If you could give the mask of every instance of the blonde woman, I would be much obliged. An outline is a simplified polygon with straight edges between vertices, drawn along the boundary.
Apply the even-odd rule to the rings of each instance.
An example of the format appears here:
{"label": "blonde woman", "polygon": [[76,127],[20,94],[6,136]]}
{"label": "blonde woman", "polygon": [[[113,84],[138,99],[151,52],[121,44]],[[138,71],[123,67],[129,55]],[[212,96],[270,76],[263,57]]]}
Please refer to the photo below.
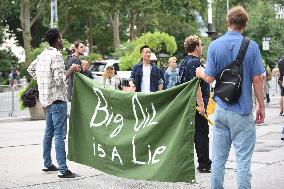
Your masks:
{"label": "blonde woman", "polygon": [[103,84],[108,87],[113,89],[117,89],[118,91],[120,83],[120,79],[116,74],[116,72],[113,66],[107,66],[104,72],[103,77]]}
{"label": "blonde woman", "polygon": [[171,57],[168,62],[169,62],[169,65],[166,71],[165,72],[165,83],[166,89],[170,88],[175,86],[177,82],[177,77],[179,74],[179,68],[177,68],[177,58],[175,57]]}

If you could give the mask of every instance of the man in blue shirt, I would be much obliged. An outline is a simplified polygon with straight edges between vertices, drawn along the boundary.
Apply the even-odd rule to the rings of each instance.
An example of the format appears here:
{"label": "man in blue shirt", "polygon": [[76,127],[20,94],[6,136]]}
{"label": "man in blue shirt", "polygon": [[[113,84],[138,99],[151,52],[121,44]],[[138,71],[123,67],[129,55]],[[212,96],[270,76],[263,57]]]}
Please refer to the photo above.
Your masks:
{"label": "man in blue shirt", "polygon": [[[238,188],[251,188],[251,171],[250,173],[251,159],[255,146],[256,134],[254,122],[258,124],[263,122],[265,117],[263,82],[261,75],[264,71],[260,51],[258,46],[254,41],[250,41],[243,63],[242,84],[242,94],[236,103],[230,104],[222,100],[216,96],[214,96],[217,106],[215,113],[215,124],[213,128],[212,161],[211,184],[211,188],[216,189],[222,189],[224,180],[225,166],[230,149],[232,143],[236,152],[237,170],[237,178]],[[218,75],[224,70],[226,66],[236,59],[238,53],[243,39],[242,33],[247,25],[248,15],[242,6],[236,6],[229,11],[227,19],[228,32],[224,35],[211,43],[208,50],[207,60],[205,74],[203,68],[196,69],[196,76],[204,80],[209,83],[213,82]],[[252,83],[257,99],[259,105],[256,110],[256,117],[255,121],[253,120],[252,109]]]}

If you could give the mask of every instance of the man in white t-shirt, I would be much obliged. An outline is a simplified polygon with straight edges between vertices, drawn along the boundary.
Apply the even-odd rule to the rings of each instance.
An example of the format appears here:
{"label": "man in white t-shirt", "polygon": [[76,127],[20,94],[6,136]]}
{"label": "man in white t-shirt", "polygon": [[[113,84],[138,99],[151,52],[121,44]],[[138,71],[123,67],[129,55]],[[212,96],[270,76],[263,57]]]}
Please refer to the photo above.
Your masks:
{"label": "man in white t-shirt", "polygon": [[163,84],[162,76],[161,75],[158,68],[155,64],[152,64],[150,60],[151,52],[149,46],[145,45],[140,48],[140,51],[142,60],[139,64],[135,65],[132,70],[131,75],[129,82],[129,85],[134,88],[136,92],[154,92],[162,90]]}

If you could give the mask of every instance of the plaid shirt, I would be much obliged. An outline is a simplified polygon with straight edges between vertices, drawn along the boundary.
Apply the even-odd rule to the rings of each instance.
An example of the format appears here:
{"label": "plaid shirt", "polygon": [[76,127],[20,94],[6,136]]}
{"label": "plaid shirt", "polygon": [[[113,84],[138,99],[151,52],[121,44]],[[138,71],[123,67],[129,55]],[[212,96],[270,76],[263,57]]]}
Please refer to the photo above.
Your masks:
{"label": "plaid shirt", "polygon": [[42,105],[42,106],[46,107],[50,105],[57,100],[67,101],[67,94],[65,82],[66,78],[64,72],[65,67],[63,58],[61,53],[55,48],[51,47],[47,47],[30,65],[27,70],[32,77],[37,81],[39,93],[39,99]]}

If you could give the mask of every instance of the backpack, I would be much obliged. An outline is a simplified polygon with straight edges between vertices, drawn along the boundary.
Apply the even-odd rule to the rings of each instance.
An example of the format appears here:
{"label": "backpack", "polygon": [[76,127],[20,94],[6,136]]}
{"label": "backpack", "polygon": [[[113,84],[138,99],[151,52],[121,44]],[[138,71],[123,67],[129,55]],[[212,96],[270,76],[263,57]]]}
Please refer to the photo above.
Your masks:
{"label": "backpack", "polygon": [[214,94],[224,101],[228,103],[234,103],[238,100],[241,95],[242,74],[242,66],[243,60],[245,55],[250,41],[248,38],[244,37],[239,51],[236,60],[235,60],[224,69],[216,78],[216,84],[214,90]]}

